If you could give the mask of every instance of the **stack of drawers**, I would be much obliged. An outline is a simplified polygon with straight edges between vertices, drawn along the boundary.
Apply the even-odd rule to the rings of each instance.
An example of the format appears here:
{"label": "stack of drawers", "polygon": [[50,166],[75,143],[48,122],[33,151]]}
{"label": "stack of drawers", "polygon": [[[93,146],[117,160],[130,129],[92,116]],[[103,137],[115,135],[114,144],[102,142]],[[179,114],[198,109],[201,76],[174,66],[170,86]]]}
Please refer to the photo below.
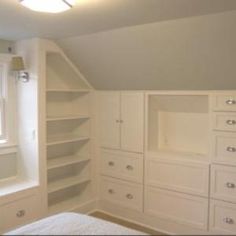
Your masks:
{"label": "stack of drawers", "polygon": [[101,154],[101,171],[102,175],[101,190],[101,198],[106,201],[108,201],[117,205],[132,209],[138,211],[143,211],[143,154],[139,154],[113,150],[106,149],[102,149]]}
{"label": "stack of drawers", "polygon": [[229,95],[212,96],[212,113],[213,117],[212,128],[212,155],[213,163],[211,167],[211,189],[210,212],[210,230],[214,233],[221,234],[219,233],[228,234],[235,234],[236,230],[236,95],[229,96]]}

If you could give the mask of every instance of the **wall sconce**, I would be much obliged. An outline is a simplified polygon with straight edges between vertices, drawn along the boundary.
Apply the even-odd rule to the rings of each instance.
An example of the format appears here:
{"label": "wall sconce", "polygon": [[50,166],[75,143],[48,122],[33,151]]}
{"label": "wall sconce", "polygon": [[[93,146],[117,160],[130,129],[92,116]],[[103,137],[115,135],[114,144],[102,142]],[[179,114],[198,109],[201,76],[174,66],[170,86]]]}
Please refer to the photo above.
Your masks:
{"label": "wall sconce", "polygon": [[16,72],[17,74],[18,79],[23,82],[28,82],[29,80],[29,73],[25,71],[25,67],[24,62],[22,57],[18,56],[16,57],[12,57],[12,71]]}

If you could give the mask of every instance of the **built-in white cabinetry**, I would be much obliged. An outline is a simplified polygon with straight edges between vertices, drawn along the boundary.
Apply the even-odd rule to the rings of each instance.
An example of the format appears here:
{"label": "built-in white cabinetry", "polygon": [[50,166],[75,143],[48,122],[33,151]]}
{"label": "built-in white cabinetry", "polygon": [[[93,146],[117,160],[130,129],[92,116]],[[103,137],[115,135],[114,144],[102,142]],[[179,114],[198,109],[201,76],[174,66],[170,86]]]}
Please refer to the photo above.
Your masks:
{"label": "built-in white cabinetry", "polygon": [[[146,121],[145,184],[144,210],[145,214],[159,218],[159,220],[185,225],[196,229],[207,230],[208,226],[208,210],[210,166],[209,150],[210,148],[210,122],[209,97],[207,93],[201,93],[181,92],[177,93],[173,92],[150,92],[146,94]],[[183,229],[182,233],[186,232]]]}
{"label": "built-in white cabinetry", "polygon": [[212,114],[212,161],[213,163],[211,167],[211,179],[210,222],[210,232],[217,234],[235,234],[236,230],[236,166],[235,168],[236,160],[236,97],[235,93],[230,93],[226,93],[213,95],[211,100]]}
{"label": "built-in white cabinetry", "polygon": [[62,211],[66,211],[75,209],[92,199],[91,166],[91,162],[92,158],[91,153],[91,107],[92,103],[90,89],[88,85],[65,57],[63,53],[46,51],[46,141],[47,165],[47,176],[48,210],[50,214]]}
{"label": "built-in white cabinetry", "polygon": [[101,141],[100,143],[102,147],[114,149],[120,149],[126,151],[142,153],[143,151],[144,127],[144,94],[141,92],[102,92],[99,94],[100,126],[101,124],[100,133]]}
{"label": "built-in white cabinetry", "polygon": [[143,211],[143,182],[144,162],[143,158],[144,138],[144,92],[99,92],[99,108],[100,130],[100,171],[102,176],[100,194],[102,200],[111,202],[119,206],[137,211]]}

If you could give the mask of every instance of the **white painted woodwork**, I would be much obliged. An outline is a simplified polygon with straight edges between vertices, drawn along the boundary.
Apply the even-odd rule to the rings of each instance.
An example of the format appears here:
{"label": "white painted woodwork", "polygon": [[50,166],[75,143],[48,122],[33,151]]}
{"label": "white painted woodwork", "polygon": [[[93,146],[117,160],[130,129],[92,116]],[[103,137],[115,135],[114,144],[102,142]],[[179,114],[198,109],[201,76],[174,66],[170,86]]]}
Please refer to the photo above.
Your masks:
{"label": "white painted woodwork", "polygon": [[112,202],[118,205],[132,209],[139,211],[142,211],[143,205],[143,186],[138,184],[130,183],[128,182],[115,179],[114,178],[102,177],[101,184],[101,198],[108,201]]}
{"label": "white painted woodwork", "polygon": [[100,117],[101,129],[100,127],[101,140],[100,142],[102,147],[110,148],[115,149],[120,149],[126,151],[134,152],[143,153],[144,133],[144,94],[141,92],[100,92]]}
{"label": "white painted woodwork", "polygon": [[236,95],[234,94],[225,94],[227,95],[223,95],[213,96],[212,105],[213,110],[216,111],[236,111]]}
{"label": "white painted woodwork", "polygon": [[204,163],[193,163],[185,161],[176,160],[156,159],[147,159],[146,162],[146,169],[145,173],[146,173],[145,177],[146,185],[177,191],[196,195],[208,197],[209,181],[209,165]]}
{"label": "white painted woodwork", "polygon": [[118,92],[105,92],[100,94],[100,108],[99,106],[100,114],[100,138],[101,138],[100,142],[102,147],[104,147],[118,149],[120,148],[120,93]]}
{"label": "white painted woodwork", "polygon": [[5,231],[16,228],[18,226],[20,226],[30,222],[40,217],[38,207],[40,203],[38,196],[34,195],[29,197],[17,200],[16,201],[7,203],[6,205],[0,206],[0,213],[1,211],[0,217],[0,221],[3,226],[4,231]]}
{"label": "white painted woodwork", "polygon": [[213,115],[213,129],[223,131],[230,131],[235,132],[236,130],[236,114],[227,112],[215,112]]}
{"label": "white painted woodwork", "polygon": [[171,221],[184,225],[207,230],[208,208],[208,199],[175,192],[171,191],[167,191],[156,188],[150,187],[146,187],[145,192],[145,199],[144,212],[154,216],[171,222]]}
{"label": "white painted woodwork", "polygon": [[144,132],[144,94],[140,92],[122,92],[121,95],[121,149],[124,150],[142,153],[143,152]]}
{"label": "white painted woodwork", "polygon": [[212,136],[212,154],[213,162],[219,163],[232,165],[236,165],[236,134],[232,133],[222,132],[214,132]]}
{"label": "white painted woodwork", "polygon": [[147,98],[146,102],[147,110],[146,114],[147,138],[147,150],[152,152],[165,151],[170,151],[186,153],[194,153],[203,155],[207,155],[209,151],[209,121],[208,96],[204,94],[182,94],[181,92],[177,94],[165,93],[151,92],[146,94]]}
{"label": "white painted woodwork", "polygon": [[236,203],[236,167],[225,166],[221,165],[212,165],[211,168],[211,197],[216,199],[228,201]]}
{"label": "white painted woodwork", "polygon": [[210,211],[210,232],[214,234],[230,235],[229,234],[235,235],[236,229],[236,205],[231,203],[220,201],[215,200],[211,200]]}
{"label": "white painted woodwork", "polygon": [[116,151],[103,149],[101,152],[101,171],[103,175],[111,176],[116,178],[134,182],[141,183],[143,182],[143,155],[141,154],[124,152],[120,151]]}

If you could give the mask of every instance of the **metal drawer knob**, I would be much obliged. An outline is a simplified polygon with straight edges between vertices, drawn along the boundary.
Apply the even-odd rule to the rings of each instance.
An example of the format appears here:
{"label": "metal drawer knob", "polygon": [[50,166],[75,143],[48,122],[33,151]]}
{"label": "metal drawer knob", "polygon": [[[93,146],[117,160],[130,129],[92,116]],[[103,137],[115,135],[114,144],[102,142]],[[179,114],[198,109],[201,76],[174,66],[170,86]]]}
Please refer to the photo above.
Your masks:
{"label": "metal drawer knob", "polygon": [[108,165],[110,166],[114,166],[116,164],[113,162],[109,162]]}
{"label": "metal drawer knob", "polygon": [[229,125],[235,125],[236,123],[236,121],[234,120],[228,120],[225,122]]}
{"label": "metal drawer knob", "polygon": [[113,189],[109,189],[108,191],[110,194],[114,194],[114,190]]}
{"label": "metal drawer knob", "polygon": [[18,218],[24,217],[26,212],[24,211],[26,210],[21,210],[17,212],[16,215]]}
{"label": "metal drawer knob", "polygon": [[129,199],[133,199],[133,195],[132,194],[128,194],[125,196]]}
{"label": "metal drawer knob", "polygon": [[230,99],[226,101],[226,104],[231,105],[235,105],[236,103],[236,101],[232,99]]}
{"label": "metal drawer knob", "polygon": [[128,170],[133,170],[133,166],[129,165],[127,165],[126,168]]}
{"label": "metal drawer knob", "polygon": [[226,185],[228,188],[235,188],[235,184],[233,183],[227,182]]}
{"label": "metal drawer knob", "polygon": [[234,147],[229,147],[231,146],[227,147],[227,149],[225,149],[229,152],[236,152],[236,148]]}
{"label": "metal drawer knob", "polygon": [[227,217],[223,219],[224,222],[228,224],[234,224],[234,220],[231,218]]}

